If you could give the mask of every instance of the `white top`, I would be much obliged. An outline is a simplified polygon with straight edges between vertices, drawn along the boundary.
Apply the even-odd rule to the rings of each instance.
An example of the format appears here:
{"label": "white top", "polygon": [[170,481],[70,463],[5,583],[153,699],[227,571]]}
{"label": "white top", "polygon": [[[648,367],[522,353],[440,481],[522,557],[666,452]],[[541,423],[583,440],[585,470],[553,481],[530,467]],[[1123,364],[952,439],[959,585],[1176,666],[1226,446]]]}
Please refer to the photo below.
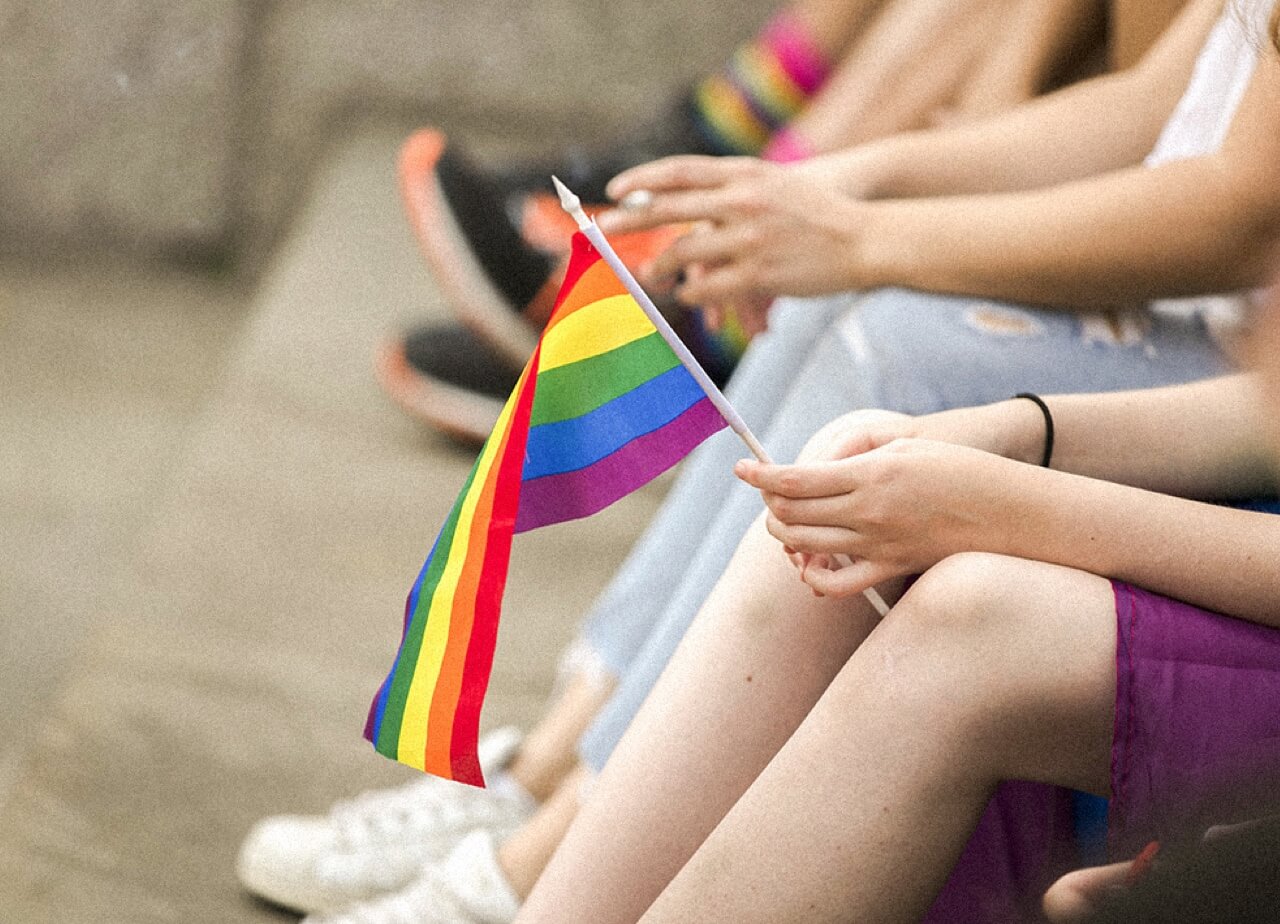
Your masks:
{"label": "white top", "polygon": [[[1257,65],[1266,25],[1275,0],[1229,0],[1199,55],[1188,87],[1144,163],[1150,167],[1216,152],[1222,147]],[[1151,303],[1154,309],[1179,313],[1197,312],[1205,314],[1210,322],[1231,322],[1238,319],[1244,296],[1236,294],[1161,300]]]}
{"label": "white top", "polygon": [[1259,59],[1259,38],[1261,30],[1255,31],[1255,17],[1264,22],[1272,3],[1255,0],[1232,0],[1226,6],[1199,55],[1188,87],[1164,128],[1154,148],[1145,161],[1148,167],[1217,152],[1224,142]]}

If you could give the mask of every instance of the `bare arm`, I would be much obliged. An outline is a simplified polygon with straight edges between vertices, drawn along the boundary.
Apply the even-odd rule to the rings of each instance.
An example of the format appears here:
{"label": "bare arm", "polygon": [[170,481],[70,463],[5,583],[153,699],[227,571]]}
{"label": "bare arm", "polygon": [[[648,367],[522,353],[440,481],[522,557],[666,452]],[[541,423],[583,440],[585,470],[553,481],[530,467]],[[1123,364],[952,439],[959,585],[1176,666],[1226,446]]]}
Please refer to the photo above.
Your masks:
{"label": "bare arm", "polygon": [[1251,288],[1262,283],[1272,267],[1280,225],[1280,160],[1265,161],[1280,154],[1280,123],[1280,98],[1275,97],[1276,65],[1269,65],[1266,86],[1255,87],[1253,114],[1242,113],[1237,135],[1251,135],[1256,145],[1242,144],[1216,155],[1177,162],[1152,169],[1136,168],[1029,193],[922,200],[898,200],[867,204],[849,279],[853,287],[890,285],[1068,307],[1115,307],[1158,298]]}
{"label": "bare arm", "polygon": [[[984,48],[991,45],[993,34],[1007,24],[1007,12],[1012,0],[908,0],[887,5],[841,62],[820,95],[787,126],[807,141],[817,153],[842,150],[882,137],[930,124],[931,116],[954,96],[955,90]],[[1009,40],[1026,38],[1021,32]]]}
{"label": "bare arm", "polygon": [[[1251,498],[1278,493],[1280,486],[1263,436],[1265,423],[1258,381],[1255,376],[1235,375],[1187,384],[1125,392],[1050,396],[1046,398],[1055,422],[1056,435],[1052,463],[1055,470],[1195,499]],[[915,418],[907,435],[967,445],[1020,461],[1039,464],[1046,438],[1043,417],[1033,403],[1018,399],[981,407],[957,409]]]}
{"label": "bare arm", "polygon": [[1047,480],[1019,534],[1016,547],[1037,557],[1123,580],[1213,609],[1280,627],[1280,516],[1228,509],[1181,498],[1247,498],[1277,495],[1279,486],[1274,465],[1262,441],[1263,415],[1257,380],[1246,375],[1179,386],[1118,394],[1061,396],[1048,399],[1059,431],[1054,467],[1075,475]]}
{"label": "bare arm", "polygon": [[807,568],[804,578],[823,593],[851,594],[893,576],[921,572],[947,556],[966,551],[984,551],[1045,561],[1127,581],[1209,608],[1280,627],[1280,516],[1228,509],[1148,489],[1173,490],[1200,496],[1274,496],[1277,485],[1254,434],[1261,408],[1252,382],[1242,377],[1141,393],[1049,398],[1060,433],[1054,470],[1023,463],[1038,459],[1044,431],[1039,412],[1030,402],[1018,401],[909,419],[873,420],[847,438],[861,450],[847,458],[782,467],[739,462],[738,475],[762,490],[771,510],[770,531],[789,548],[811,555],[849,554],[857,564],[835,572]]}
{"label": "bare arm", "polygon": [[1137,164],[1151,149],[1188,82],[1197,55],[1221,9],[1223,0],[1199,0],[1191,4],[1137,67],[1121,73],[1095,78],[1030,102],[1002,114],[968,124],[896,136],[827,158],[832,174],[843,178],[850,193],[888,198],[938,196],[1033,189]]}
{"label": "bare arm", "polygon": [[1228,290],[1259,285],[1271,271],[1280,223],[1280,58],[1270,47],[1263,54],[1223,149],[1215,155],[1179,161],[1151,169],[1136,167],[1029,193],[868,203],[869,229],[861,235],[871,279],[921,288],[1039,302],[1089,306],[1122,304],[1154,297]]}
{"label": "bare arm", "polygon": [[[613,211],[602,222],[612,233],[673,221],[708,221],[706,231],[681,239],[653,264],[653,278],[674,278],[685,267],[695,263],[710,268],[676,293],[688,304],[759,304],[779,295],[808,295],[892,285],[1072,308],[1125,305],[1156,298],[1252,287],[1267,278],[1280,234],[1280,54],[1266,48],[1221,152],[1153,168],[1127,167],[1028,191],[865,201],[833,191],[829,165],[814,161],[786,169],[745,159],[672,158],[632,170],[616,179],[610,191],[621,195],[635,188],[657,190],[650,205],[632,212]],[[1078,138],[1053,134],[1067,122],[1027,145],[1031,138],[994,139],[961,157],[992,157],[991,175],[1006,183],[1021,169],[1026,180],[1052,172],[1065,151],[1077,151]],[[1136,116],[1124,108],[1082,108],[1079,116],[1096,125],[1143,123],[1152,111],[1139,105]],[[1219,0],[1203,0],[1191,7],[1176,31],[1182,34],[1219,6]],[[1106,140],[1081,155],[1093,171]],[[1109,144],[1134,144],[1134,133],[1111,131]],[[940,161],[919,167],[942,174],[962,168]],[[1144,153],[1155,128],[1140,137]],[[1153,53],[1174,58],[1167,45]],[[1162,120],[1173,102],[1158,106]]]}
{"label": "bare arm", "polygon": [[1018,519],[1009,552],[1023,557],[1039,559],[1122,580],[1217,611],[1280,628],[1280,516],[1225,508],[1093,479],[1043,472],[1044,483],[1035,487],[1024,515]]}

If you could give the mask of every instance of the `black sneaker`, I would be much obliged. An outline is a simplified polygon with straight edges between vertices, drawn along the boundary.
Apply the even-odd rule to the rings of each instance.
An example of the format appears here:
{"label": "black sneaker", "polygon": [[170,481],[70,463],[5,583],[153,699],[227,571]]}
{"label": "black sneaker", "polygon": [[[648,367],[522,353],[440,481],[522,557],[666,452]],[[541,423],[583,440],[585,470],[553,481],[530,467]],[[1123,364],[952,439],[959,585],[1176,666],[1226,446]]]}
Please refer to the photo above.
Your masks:
{"label": "black sneaker", "polygon": [[387,342],[378,350],[375,360],[375,374],[384,391],[403,409],[417,419],[461,442],[471,445],[481,445],[491,432],[507,399],[517,384],[519,373],[512,370],[502,357],[465,327],[448,324],[415,328],[402,337]]}
{"label": "black sneaker", "polygon": [[430,269],[460,320],[514,363],[533,348],[528,328],[540,329],[554,300],[556,285],[546,285],[556,263],[568,253],[574,226],[550,190],[550,175],[557,175],[587,203],[604,204],[606,183],[625,169],[665,156],[682,153],[718,154],[707,142],[695,119],[691,102],[684,101],[648,130],[605,149],[570,148],[556,161],[496,170],[482,168],[440,130],[428,127],[414,133],[400,149],[399,174],[402,199]]}

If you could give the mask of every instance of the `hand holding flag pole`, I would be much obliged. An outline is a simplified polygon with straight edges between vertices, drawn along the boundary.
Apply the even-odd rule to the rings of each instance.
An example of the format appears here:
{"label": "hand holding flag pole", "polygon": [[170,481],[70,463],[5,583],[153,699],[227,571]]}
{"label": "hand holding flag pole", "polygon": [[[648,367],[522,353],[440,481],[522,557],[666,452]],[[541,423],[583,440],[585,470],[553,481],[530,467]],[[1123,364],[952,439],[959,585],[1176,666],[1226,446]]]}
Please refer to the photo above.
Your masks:
{"label": "hand holding flag pole", "polygon": [[[737,434],[758,461],[769,464],[773,461],[745,421],[703,369],[616,253],[596,223],[585,214],[579,198],[554,175],[552,180],[564,210],[573,217],[581,231],[616,275],[731,429]],[[865,598],[881,616],[887,615],[890,608],[873,586],[863,591]],[[846,567],[853,563],[846,555],[835,555],[836,563]]]}

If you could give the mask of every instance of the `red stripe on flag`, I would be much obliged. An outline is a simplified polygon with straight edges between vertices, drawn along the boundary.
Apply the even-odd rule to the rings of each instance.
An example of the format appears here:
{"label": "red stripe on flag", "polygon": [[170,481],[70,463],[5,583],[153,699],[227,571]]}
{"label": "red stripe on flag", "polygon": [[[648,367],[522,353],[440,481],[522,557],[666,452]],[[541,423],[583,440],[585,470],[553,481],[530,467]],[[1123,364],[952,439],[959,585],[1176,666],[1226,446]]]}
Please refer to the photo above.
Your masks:
{"label": "red stripe on flag", "polygon": [[484,782],[477,752],[481,709],[490,678],[519,502],[526,444],[541,350],[535,350],[530,365],[527,384],[520,396],[513,415],[509,440],[501,460],[496,483],[488,545],[476,592],[475,611],[453,726],[451,752],[453,780],[482,787]]}

